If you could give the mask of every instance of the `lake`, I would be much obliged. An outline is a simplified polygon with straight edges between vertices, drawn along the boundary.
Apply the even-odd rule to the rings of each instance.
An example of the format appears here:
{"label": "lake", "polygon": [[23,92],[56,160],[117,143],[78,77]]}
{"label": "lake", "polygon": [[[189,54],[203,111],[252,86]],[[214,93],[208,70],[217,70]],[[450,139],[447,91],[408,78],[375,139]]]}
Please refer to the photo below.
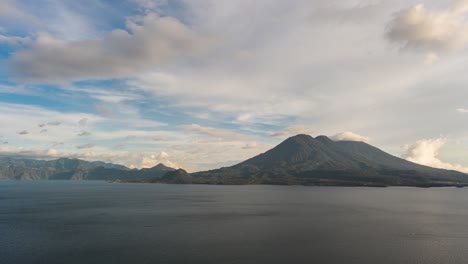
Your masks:
{"label": "lake", "polygon": [[445,263],[468,263],[468,188],[390,188],[271,186],[224,186],[145,184],[120,184],[95,181],[0,181],[0,264],[42,263],[100,263],[217,263],[289,263],[348,264]]}

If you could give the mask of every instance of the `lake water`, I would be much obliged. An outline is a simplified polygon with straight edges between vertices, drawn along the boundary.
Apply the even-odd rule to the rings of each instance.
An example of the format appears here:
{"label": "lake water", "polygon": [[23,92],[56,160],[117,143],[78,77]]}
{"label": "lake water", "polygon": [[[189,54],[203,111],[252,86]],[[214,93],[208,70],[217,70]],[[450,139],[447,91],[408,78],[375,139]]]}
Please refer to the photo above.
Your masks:
{"label": "lake water", "polygon": [[81,182],[73,181],[0,181],[0,264],[42,263],[100,263],[204,263],[316,263],[320,264],[335,263],[384,264],[419,263],[468,263],[468,189],[452,188],[371,188],[272,186],[223,186],[144,184],[116,184],[94,181]]}

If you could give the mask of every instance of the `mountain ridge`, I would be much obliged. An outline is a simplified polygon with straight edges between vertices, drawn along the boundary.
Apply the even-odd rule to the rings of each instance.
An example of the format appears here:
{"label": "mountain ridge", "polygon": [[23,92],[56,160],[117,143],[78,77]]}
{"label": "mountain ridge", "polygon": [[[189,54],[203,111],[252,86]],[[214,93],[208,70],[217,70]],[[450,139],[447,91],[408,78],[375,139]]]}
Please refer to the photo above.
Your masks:
{"label": "mountain ridge", "polygon": [[285,140],[270,150],[232,166],[219,169],[193,173],[195,181],[223,184],[291,184],[314,185],[332,185],[397,186],[403,185],[408,186],[429,186],[460,185],[468,183],[468,175],[455,171],[439,169],[417,164],[391,155],[373,146],[363,142],[349,141],[334,141],[325,136],[312,137],[308,135],[300,134]]}
{"label": "mountain ridge", "polygon": [[0,179],[33,180],[107,180],[130,179],[136,179],[162,177],[167,172],[176,169],[168,167],[161,163],[151,168],[138,170],[136,169],[131,169],[126,166],[98,161],[88,161],[72,158],[60,158],[53,160],[40,160],[5,157],[0,159]]}
{"label": "mountain ridge", "polygon": [[318,136],[314,139],[311,135],[300,134],[289,138],[269,150],[232,166],[212,170],[189,173],[182,169],[176,169],[168,167],[161,163],[151,168],[135,169],[130,169],[124,166],[96,161],[90,162],[77,159],[62,158],[50,161],[43,161],[23,159],[0,158],[0,179],[38,180],[42,179],[61,180],[101,180],[131,182],[194,184],[269,184],[292,185],[361,186],[416,186],[421,187],[444,186],[468,186],[468,175],[461,172],[434,168],[414,163],[389,154],[365,142],[349,141],[334,141],[325,136]]}

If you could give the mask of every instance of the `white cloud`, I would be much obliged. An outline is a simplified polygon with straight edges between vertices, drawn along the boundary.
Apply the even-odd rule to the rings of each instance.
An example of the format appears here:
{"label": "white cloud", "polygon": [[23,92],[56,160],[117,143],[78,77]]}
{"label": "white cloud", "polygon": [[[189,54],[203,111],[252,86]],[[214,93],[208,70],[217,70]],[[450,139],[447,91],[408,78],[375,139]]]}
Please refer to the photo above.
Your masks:
{"label": "white cloud", "polygon": [[78,87],[73,85],[69,85],[65,88],[69,91],[80,93],[84,93],[95,99],[99,100],[105,103],[110,103],[115,104],[127,101],[136,101],[144,99],[144,97],[134,91],[121,91],[110,89],[107,87],[103,88],[98,86],[90,86]]}
{"label": "white cloud", "polygon": [[406,49],[427,49],[433,51],[459,49],[464,47],[468,40],[468,24],[465,17],[467,11],[468,1],[464,0],[455,3],[446,9],[434,10],[428,10],[422,3],[402,10],[397,13],[388,25],[388,31],[385,33],[388,39],[399,44]]}
{"label": "white cloud", "polygon": [[153,167],[158,164],[161,163],[167,166],[174,168],[180,168],[180,167],[177,163],[173,162],[170,160],[170,156],[167,152],[161,151],[158,155],[154,155],[154,154],[147,156],[143,156],[140,166],[140,167],[145,168],[149,168]]}
{"label": "white cloud", "polygon": [[73,41],[64,41],[46,33],[40,33],[29,49],[20,50],[13,54],[9,64],[20,80],[42,82],[65,82],[83,79],[98,79],[130,76],[140,72],[152,69],[157,66],[177,57],[195,55],[204,50],[211,41],[200,36],[191,29],[173,17],[160,17],[155,14],[149,14],[143,17],[134,17],[127,21],[127,31],[119,29],[112,31],[110,35],[102,39]]}
{"label": "white cloud", "polygon": [[457,112],[462,113],[468,113],[468,109],[462,108],[458,108],[457,110],[456,108]]}
{"label": "white cloud", "polygon": [[237,121],[244,122],[246,122],[252,119],[252,114],[248,113],[243,113],[245,114],[242,114],[237,117]]}
{"label": "white cloud", "polygon": [[211,136],[211,137],[223,139],[231,139],[244,138],[247,136],[242,134],[238,133],[225,129],[215,128],[211,127],[207,127],[196,124],[192,124],[190,125],[184,125],[178,126],[181,128],[185,130],[187,130],[195,132],[201,135]]}
{"label": "white cloud", "polygon": [[78,122],[79,126],[80,126],[82,127],[87,125],[88,121],[88,119],[86,118],[81,118]]}
{"label": "white cloud", "polygon": [[167,159],[170,155],[167,153],[163,151],[162,152],[161,151],[157,157],[159,159]]}
{"label": "white cloud", "polygon": [[439,152],[442,147],[446,144],[447,140],[446,138],[436,138],[434,139],[426,139],[420,140],[413,144],[403,146],[404,151],[402,157],[412,162],[432,167],[451,170],[455,170],[463,172],[468,173],[468,168],[458,164],[453,164],[442,161],[438,158]]}
{"label": "white cloud", "polygon": [[344,132],[342,132],[335,135],[331,137],[333,140],[338,141],[352,141],[365,142],[369,142],[370,140],[370,138],[348,131]]}

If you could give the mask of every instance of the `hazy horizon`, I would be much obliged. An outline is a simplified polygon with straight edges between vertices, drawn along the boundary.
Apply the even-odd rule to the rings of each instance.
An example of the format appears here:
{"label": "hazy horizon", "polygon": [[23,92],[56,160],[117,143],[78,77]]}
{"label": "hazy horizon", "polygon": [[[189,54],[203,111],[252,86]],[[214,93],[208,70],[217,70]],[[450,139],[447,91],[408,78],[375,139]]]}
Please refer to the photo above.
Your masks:
{"label": "hazy horizon", "polygon": [[468,41],[468,0],[442,1],[353,1],[297,0],[293,1],[137,0],[54,1],[0,0],[0,116],[3,126],[0,136],[0,155],[44,159],[66,157],[110,162],[138,168],[151,167],[159,163],[194,171],[211,169],[234,164],[270,149],[288,137],[297,134],[326,135],[336,140],[364,141],[392,154],[425,165],[468,172],[468,121],[467,63],[464,58]]}

